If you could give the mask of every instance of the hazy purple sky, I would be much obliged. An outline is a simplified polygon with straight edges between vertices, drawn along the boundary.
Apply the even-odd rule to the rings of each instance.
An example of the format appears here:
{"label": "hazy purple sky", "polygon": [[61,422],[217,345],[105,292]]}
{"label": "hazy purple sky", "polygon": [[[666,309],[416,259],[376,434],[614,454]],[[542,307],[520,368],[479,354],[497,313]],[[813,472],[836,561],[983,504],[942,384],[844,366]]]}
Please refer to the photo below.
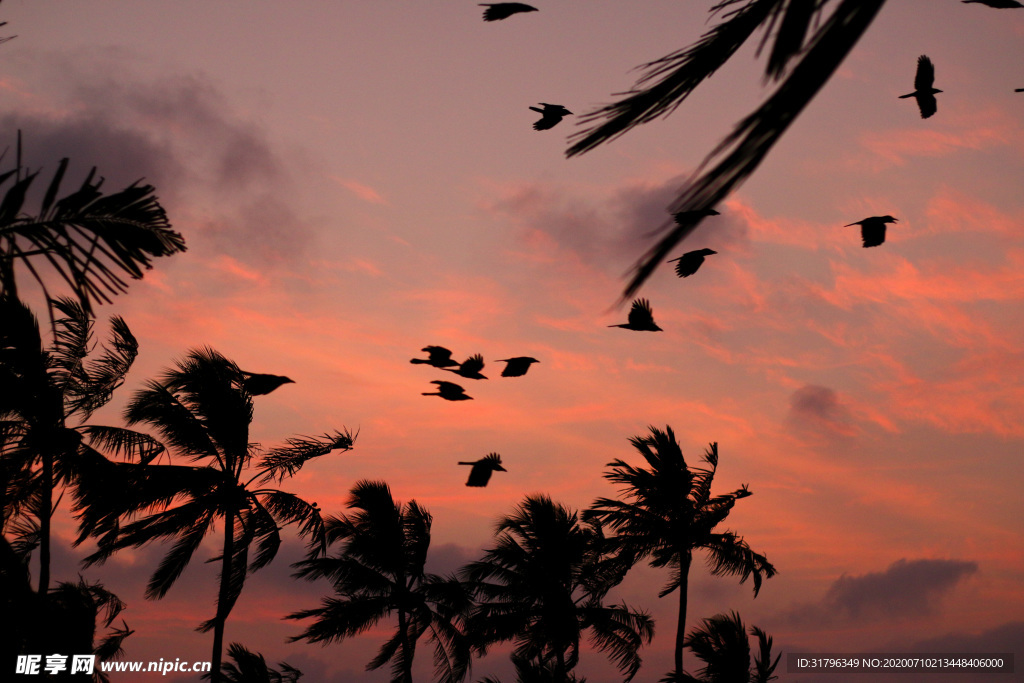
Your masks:
{"label": "hazy purple sky", "polygon": [[[537,133],[529,106],[552,101],[584,114],[634,84],[636,66],[690,44],[709,28],[706,2],[538,0],[539,11],[486,25],[475,2],[6,1],[0,15],[17,39],[0,47],[0,109],[7,146],[21,128],[27,165],[48,175],[64,155],[77,179],[95,164],[112,190],[144,177],[154,185],[190,251],[162,261],[102,315],[122,314],[141,342],[141,357],[104,418],[114,423],[130,394],[192,347],[211,345],[249,370],[285,374],[297,381],[257,401],[253,438],[266,444],[346,426],[361,431],[354,452],[316,460],[286,486],[336,515],[357,479],[385,479],[403,502],[414,498],[434,514],[432,567],[445,572],[481,555],[496,519],[529,493],[543,492],[576,509],[615,491],[601,476],[611,459],[635,459],[627,438],[670,424],[694,464],[710,440],[720,444],[719,492],[747,483],[756,495],[739,503],[727,522],[780,570],[755,600],[749,585],[710,576],[699,559],[691,574],[689,623],[732,609],[772,634],[783,651],[1007,650],[1024,642],[1024,556],[1021,496],[1024,443],[1024,93],[1024,10],[995,10],[954,0],[894,0],[748,184],[678,250],[715,249],[699,273],[680,281],[664,266],[643,289],[664,333],[608,329],[627,314],[611,307],[672,198],[704,156],[766,93],[753,49],[745,49],[675,113],[579,158],[563,157],[576,118]],[[228,623],[226,638],[303,669],[311,681],[387,681],[387,671],[362,673],[391,624],[344,645],[324,648],[284,643],[300,629],[280,616],[316,604],[326,587],[290,582],[288,564],[302,554],[297,540],[269,568],[252,577]],[[141,589],[161,554],[151,547],[90,572],[128,601],[128,659],[208,658],[210,637],[192,629],[213,614],[214,569],[198,560],[162,602],[144,602]],[[670,669],[676,600],[655,597],[667,575],[640,566],[615,595],[653,612],[659,627],[638,680],[655,680]],[[422,395],[442,373],[407,363],[428,343],[486,357],[489,380],[463,383],[474,401],[450,403]],[[936,64],[939,112],[925,121],[907,99],[920,53]],[[497,450],[508,468],[485,489],[467,489],[457,461],[474,459]],[[899,218],[882,247],[864,250],[852,221],[885,213]],[[522,354],[542,360],[522,379],[503,379],[494,360]],[[474,678],[509,671],[504,649],[474,665]],[[577,670],[595,682],[612,676],[602,656],[587,655]],[[55,579],[74,579],[79,554],[64,547]],[[429,680],[429,650],[422,648],[419,677]],[[62,538],[73,535],[65,508]]]}

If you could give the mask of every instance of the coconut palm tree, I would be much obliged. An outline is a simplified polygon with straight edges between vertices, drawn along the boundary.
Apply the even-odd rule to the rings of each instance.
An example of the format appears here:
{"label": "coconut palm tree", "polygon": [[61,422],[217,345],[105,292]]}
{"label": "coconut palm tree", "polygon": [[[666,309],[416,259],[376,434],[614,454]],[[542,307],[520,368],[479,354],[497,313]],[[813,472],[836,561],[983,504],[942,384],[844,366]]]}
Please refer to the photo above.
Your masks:
{"label": "coconut palm tree", "polygon": [[616,562],[608,556],[606,541],[598,526],[581,524],[576,513],[544,496],[527,496],[512,514],[501,519],[496,528],[496,542],[481,559],[464,568],[461,575],[478,599],[471,620],[471,632],[479,639],[476,645],[482,654],[491,643],[514,640],[513,661],[520,667],[545,674],[539,679],[562,683],[571,680],[571,671],[578,663],[580,642],[584,632],[589,631],[591,643],[610,658],[629,681],[637,672],[641,664],[638,649],[653,637],[653,621],[649,615],[622,604],[606,606],[602,603],[607,593],[623,576]]}
{"label": "coconut palm tree", "polygon": [[0,174],[0,187],[13,180],[0,203],[0,295],[15,297],[19,294],[15,276],[16,264],[23,266],[41,288],[48,301],[50,296],[43,273],[46,265],[69,287],[86,312],[91,312],[93,301],[109,302],[112,296],[127,290],[123,275],[139,280],[151,265],[151,259],[183,251],[187,248],[181,235],[172,230],[164,210],[153,193],[153,186],[136,183],[119,192],[106,195],[99,191],[104,179],[95,180],[96,168],[92,169],[78,190],[57,200],[68,162],[66,157],[60,163],[45,192],[38,212],[33,215],[24,212],[25,197],[40,172],[23,174],[20,167]]}
{"label": "coconut palm tree", "polygon": [[[138,343],[121,317],[112,317],[110,339],[97,353],[93,340],[94,319],[79,302],[64,297],[50,304],[61,317],[54,322],[55,343],[44,350],[38,322],[26,305],[12,297],[0,296],[0,379],[5,390],[0,393],[0,464],[7,484],[2,494],[3,533],[11,533],[13,546],[26,555],[37,546],[41,554],[37,592],[43,596],[48,594],[50,579],[50,522],[56,508],[53,495],[61,486],[75,483],[82,469],[99,457],[89,444],[91,436],[124,431],[87,425],[94,411],[106,404],[123,381],[137,354]],[[134,445],[145,457],[151,457],[157,444],[140,438]]]}
{"label": "coconut palm tree", "polygon": [[694,628],[686,637],[685,644],[705,665],[697,671],[697,677],[688,674],[678,677],[671,675],[661,683],[767,683],[776,678],[773,674],[781,658],[781,653],[772,661],[772,637],[754,625],[749,630],[749,635],[757,639],[759,653],[754,657],[752,669],[748,633],[738,613],[732,611],[729,615],[719,614],[703,620],[701,626]]}
{"label": "coconut palm tree", "polygon": [[325,521],[327,544],[339,546],[335,555],[323,557],[312,556],[296,564],[296,576],[309,580],[325,578],[333,583],[335,595],[323,599],[320,607],[290,614],[289,619],[316,619],[301,634],[291,639],[326,644],[357,635],[369,629],[382,619],[395,616],[398,628],[366,668],[373,671],[391,661],[392,681],[411,683],[416,643],[425,633],[434,644],[434,662],[437,679],[443,683],[456,683],[464,679],[469,669],[469,649],[465,634],[465,621],[469,608],[469,596],[454,577],[444,578],[425,572],[432,520],[431,514],[413,500],[406,504],[395,501],[387,484],[381,481],[361,480],[353,487],[347,506],[351,513],[340,517],[328,516]]}
{"label": "coconut palm tree", "polygon": [[711,573],[718,575],[739,575],[741,583],[752,577],[755,597],[759,591],[763,578],[770,578],[777,572],[764,555],[754,552],[741,537],[730,531],[716,532],[715,528],[725,520],[737,500],[752,495],[745,485],[732,493],[711,496],[711,487],[718,463],[717,443],[712,443],[704,458],[707,467],[688,467],[670,426],[663,431],[651,426],[650,435],[633,437],[631,443],[645,459],[650,469],[637,468],[619,459],[610,464],[604,478],[621,486],[622,500],[599,498],[584,514],[584,520],[598,520],[616,532],[616,536],[610,539],[625,562],[632,563],[648,558],[652,567],[670,567],[670,580],[660,593],[659,598],[678,590],[679,604],[674,661],[676,674],[683,672],[683,652],[687,602],[688,578],[694,551],[705,550]]}
{"label": "coconut palm tree", "polygon": [[[758,32],[762,33],[761,48],[774,39],[768,54],[765,75],[769,81],[782,81],[769,98],[735,127],[734,131],[713,149],[667,211],[672,214],[704,210],[719,204],[756,169],[792,123],[827,82],[870,25],[886,0],[718,0],[710,9],[723,19],[693,45],[644,65],[645,73],[624,98],[584,115],[580,121],[593,125],[572,137],[575,141],[567,151],[567,156],[579,155],[619,136],[634,127],[673,112],[698,85],[709,78]],[[692,220],[676,222],[668,217],[660,228],[661,238],[636,262],[634,274],[623,293],[622,301],[629,300],[670,251],[699,224],[706,214],[696,213]]]}
{"label": "coconut palm tree", "polygon": [[[105,433],[94,439],[99,445],[137,461],[97,463],[79,483],[76,491],[81,529],[78,543],[92,535],[99,536],[98,550],[86,558],[86,565],[104,561],[120,549],[144,546],[155,541],[172,541],[170,549],[148,582],[146,598],[162,599],[186,567],[208,533],[220,522],[222,526],[220,569],[216,614],[199,628],[214,633],[212,668],[214,681],[220,677],[221,654],[226,621],[243,588],[246,575],[268,565],[278,553],[282,527],[295,523],[300,534],[322,549],[324,541],[323,524],[318,507],[289,492],[268,486],[295,474],[306,462],[334,450],[351,450],[355,436],[347,431],[316,437],[289,438],[287,445],[260,454],[259,445],[249,443],[249,429],[253,416],[253,397],[244,389],[244,374],[237,365],[212,349],[193,350],[176,366],[135,394],[124,412],[129,426],[146,425],[156,430],[169,449],[169,454],[201,465],[156,464],[138,461],[133,433]],[[122,526],[125,517],[134,520]]]}
{"label": "coconut palm tree", "polygon": [[280,671],[273,668],[268,665],[262,654],[252,652],[238,643],[231,643],[228,648],[228,655],[235,663],[224,662],[221,669],[224,680],[228,683],[296,683],[302,676],[302,672],[285,662],[279,663]]}

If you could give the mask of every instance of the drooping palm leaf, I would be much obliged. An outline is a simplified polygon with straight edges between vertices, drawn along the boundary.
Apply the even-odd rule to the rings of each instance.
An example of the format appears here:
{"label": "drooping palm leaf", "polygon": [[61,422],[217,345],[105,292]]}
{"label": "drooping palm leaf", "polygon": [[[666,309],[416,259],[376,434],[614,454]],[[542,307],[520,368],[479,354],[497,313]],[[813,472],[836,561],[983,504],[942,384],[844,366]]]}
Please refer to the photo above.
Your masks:
{"label": "drooping palm leaf", "polygon": [[[27,191],[37,177],[38,171],[16,180],[0,201],[0,292],[17,295],[14,263],[22,263],[46,293],[46,284],[41,268],[45,263],[69,286],[86,311],[91,312],[94,302],[110,302],[113,295],[126,291],[127,285],[122,276],[140,280],[144,270],[150,268],[152,259],[184,251],[186,247],[181,235],[172,230],[164,210],[153,193],[155,188],[137,183],[108,196],[101,193],[102,178],[94,181],[95,167],[88,175],[80,188],[57,201],[60,185],[69,162],[63,158],[46,191],[38,213],[32,216],[23,212]],[[0,174],[0,187],[11,178],[12,173]]]}
{"label": "drooping palm leaf", "polygon": [[[812,25],[817,25],[831,0],[722,0],[711,9],[722,14],[723,20],[694,45],[646,65],[647,72],[624,99],[581,117],[583,123],[604,121],[573,137],[577,140],[566,152],[570,156],[582,153],[619,136],[631,128],[672,112],[696,87],[725,63],[760,27],[765,30],[762,47],[774,30],[774,43],[767,60],[766,75],[770,80],[784,77],[792,60],[800,60],[765,103],[740,122],[732,133],[710,153],[670,207],[669,214],[704,210],[720,203],[753,172],[807,104],[826,83],[870,25],[885,0],[841,0],[825,22],[809,35]],[[638,260],[620,301],[629,301],[669,252],[699,225],[704,217],[696,214],[692,220],[677,222],[667,219],[657,231],[663,237]]]}

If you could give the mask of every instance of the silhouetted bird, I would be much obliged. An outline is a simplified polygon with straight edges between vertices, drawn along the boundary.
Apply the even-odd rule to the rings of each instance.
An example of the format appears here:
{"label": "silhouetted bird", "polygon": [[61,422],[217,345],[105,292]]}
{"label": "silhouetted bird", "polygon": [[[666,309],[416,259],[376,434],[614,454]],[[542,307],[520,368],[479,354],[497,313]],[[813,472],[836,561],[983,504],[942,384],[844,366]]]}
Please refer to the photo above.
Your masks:
{"label": "silhouetted bird", "polygon": [[992,8],[1004,9],[1009,8],[1019,8],[1024,7],[1024,4],[1022,4],[1016,0],[961,0],[965,3],[976,3],[985,5]]}
{"label": "silhouetted bird", "polygon": [[720,215],[720,213],[713,209],[699,209],[701,210],[684,211],[673,214],[676,223],[682,226],[699,218],[711,216]]}
{"label": "silhouetted bird", "polygon": [[465,378],[478,379],[488,379],[480,373],[484,366],[484,361],[482,355],[477,354],[470,357],[459,365],[458,369],[445,368],[446,370],[457,374]]}
{"label": "silhouetted bird", "polygon": [[553,128],[556,125],[567,115],[572,115],[572,112],[563,106],[545,103],[540,103],[543,107],[543,109],[531,106],[529,109],[542,114],[542,118],[533,124],[534,129],[539,131]]}
{"label": "silhouetted bird", "polygon": [[615,325],[611,325],[608,327],[618,327],[638,331],[662,331],[662,328],[656,325],[653,319],[653,313],[649,301],[641,298],[633,301],[631,309],[628,316],[628,323]]}
{"label": "silhouetted bird", "polygon": [[843,227],[849,227],[855,225],[860,225],[863,244],[864,248],[879,246],[885,242],[886,224],[898,222],[899,220],[889,215],[878,217],[870,217],[854,223],[849,224]]}
{"label": "silhouetted bird", "polygon": [[287,377],[270,374],[259,374],[242,371],[243,379],[243,387],[251,396],[265,395],[272,392],[284,384],[289,383],[294,383],[294,380]]}
{"label": "silhouetted bird", "polygon": [[675,268],[677,276],[681,278],[687,277],[695,273],[704,262],[706,256],[716,254],[718,252],[706,248],[688,252],[678,258],[670,260],[669,262],[678,261]]}
{"label": "silhouetted bird", "polygon": [[486,8],[483,15],[484,20],[488,22],[505,19],[517,13],[538,11],[538,9],[524,3],[512,2],[506,2],[502,3],[479,3]]}
{"label": "silhouetted bird", "polygon": [[501,373],[501,377],[518,377],[526,374],[532,363],[539,363],[540,361],[531,357],[515,357],[508,359],[503,359],[496,362],[506,362],[507,366]]}
{"label": "silhouetted bird", "polygon": [[492,453],[477,461],[471,462],[460,461],[458,465],[468,465],[472,466],[466,486],[475,487],[485,487],[491,478],[492,472],[496,471],[507,472],[501,465],[501,459],[499,454]]}
{"label": "silhouetted bird", "polygon": [[429,354],[428,359],[411,359],[409,363],[418,364],[428,364],[434,367],[443,368],[460,365],[459,363],[451,358],[451,351],[444,347],[436,346],[427,346],[421,350]]}
{"label": "silhouetted bird", "polygon": [[454,383],[443,381],[439,381],[435,380],[430,383],[438,385],[438,392],[431,393],[429,392],[423,392],[422,395],[427,396],[439,396],[446,400],[451,401],[474,400],[464,393],[464,389],[459,385]]}
{"label": "silhouetted bird", "polygon": [[921,55],[918,59],[917,69],[914,83],[915,91],[898,97],[902,99],[913,97],[916,101],[920,111],[921,118],[929,118],[937,112],[937,102],[933,94],[944,92],[933,87],[935,74],[934,67],[930,59],[925,55]]}

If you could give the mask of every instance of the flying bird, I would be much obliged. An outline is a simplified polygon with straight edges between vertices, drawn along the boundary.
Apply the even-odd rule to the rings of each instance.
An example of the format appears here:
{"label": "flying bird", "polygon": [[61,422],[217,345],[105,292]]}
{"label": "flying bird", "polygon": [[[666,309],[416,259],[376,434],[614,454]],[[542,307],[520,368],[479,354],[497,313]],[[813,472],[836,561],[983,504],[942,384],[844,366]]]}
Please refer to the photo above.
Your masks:
{"label": "flying bird", "polygon": [[458,369],[444,368],[446,370],[457,374],[463,377],[473,379],[486,379],[488,378],[480,373],[484,366],[484,360],[480,353],[470,357],[459,365]]}
{"label": "flying bird", "polygon": [[850,227],[854,225],[860,225],[863,244],[864,248],[879,246],[885,242],[886,224],[898,222],[898,220],[890,215],[865,218],[860,221],[849,224],[843,227]]}
{"label": "flying bird", "polygon": [[673,216],[677,224],[681,226],[685,225],[697,219],[710,216],[720,215],[720,213],[713,209],[702,209],[698,210],[693,210],[674,213]]}
{"label": "flying bird", "polygon": [[937,112],[937,104],[934,94],[944,92],[933,87],[935,75],[934,65],[926,55],[921,55],[918,59],[918,63],[914,83],[915,91],[898,97],[902,99],[914,97],[920,110],[921,119],[927,119]]}
{"label": "flying bird", "polygon": [[618,327],[638,331],[662,331],[662,328],[656,325],[653,319],[653,313],[649,301],[641,298],[633,301],[631,309],[628,315],[628,320],[627,324],[609,325],[609,327]]}
{"label": "flying bird", "polygon": [[250,373],[245,371],[241,371],[243,376],[243,388],[252,396],[265,395],[272,392],[284,384],[295,382],[288,377],[269,374]]}
{"label": "flying bird", "polygon": [[466,486],[475,487],[485,487],[494,471],[507,472],[501,465],[501,459],[499,454],[495,453],[491,453],[481,459],[473,462],[460,461],[458,465],[468,465],[472,466]]}
{"label": "flying bird", "polygon": [[670,260],[669,262],[678,262],[675,268],[677,276],[681,278],[687,277],[695,273],[704,262],[706,256],[716,254],[718,252],[705,248],[699,250],[691,251],[678,258]]}
{"label": "flying bird", "polygon": [[488,8],[484,10],[483,19],[487,22],[506,19],[514,14],[535,11],[539,9],[524,3],[512,2],[504,2],[502,3],[480,3],[479,5]]}
{"label": "flying bird", "polygon": [[525,375],[530,367],[532,363],[539,363],[540,361],[531,357],[516,357],[508,359],[503,359],[496,362],[506,362],[507,365],[500,375],[503,377],[517,377]]}
{"label": "flying bird", "polygon": [[460,365],[459,363],[451,358],[452,353],[449,349],[439,346],[428,346],[421,349],[429,355],[428,359],[411,359],[409,363],[418,364],[428,364],[434,367],[443,368]]}
{"label": "flying bird", "polygon": [[567,115],[573,115],[565,106],[545,103],[540,103],[543,109],[531,106],[529,109],[542,114],[542,118],[537,121],[533,124],[534,129],[539,131],[553,128],[556,125]]}
{"label": "flying bird", "polygon": [[459,385],[454,383],[443,381],[435,381],[430,382],[437,385],[438,391],[432,393],[423,391],[422,395],[427,396],[440,396],[443,400],[453,401],[474,400],[464,393],[464,389]]}
{"label": "flying bird", "polygon": [[976,3],[985,5],[992,8],[1002,9],[1013,8],[1019,8],[1024,7],[1024,4],[1022,4],[1016,0],[961,0],[965,3]]}

